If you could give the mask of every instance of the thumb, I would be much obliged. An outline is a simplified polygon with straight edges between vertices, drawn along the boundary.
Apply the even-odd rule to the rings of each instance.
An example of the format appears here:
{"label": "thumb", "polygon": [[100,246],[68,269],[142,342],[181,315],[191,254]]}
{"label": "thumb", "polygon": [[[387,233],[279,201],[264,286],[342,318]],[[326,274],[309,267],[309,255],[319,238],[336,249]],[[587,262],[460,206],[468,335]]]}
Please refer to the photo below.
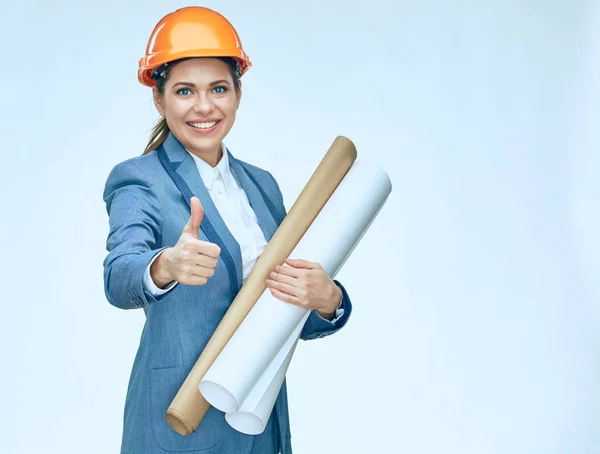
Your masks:
{"label": "thumb", "polygon": [[183,230],[183,233],[191,234],[194,238],[198,239],[198,231],[203,218],[203,209],[202,205],[200,201],[197,197],[192,197],[190,200],[191,214],[187,224],[186,225]]}

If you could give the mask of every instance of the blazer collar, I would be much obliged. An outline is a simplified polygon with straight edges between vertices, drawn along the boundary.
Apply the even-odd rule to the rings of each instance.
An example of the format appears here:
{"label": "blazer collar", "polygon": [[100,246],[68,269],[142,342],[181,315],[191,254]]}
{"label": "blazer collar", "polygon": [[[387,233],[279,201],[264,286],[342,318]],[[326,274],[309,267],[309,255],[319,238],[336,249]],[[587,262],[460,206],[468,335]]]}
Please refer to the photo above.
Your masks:
{"label": "blazer collar", "polygon": [[[250,178],[247,172],[252,172],[247,166],[244,166],[227,150],[231,170],[234,175],[247,196],[251,207],[256,215],[259,224],[267,242],[271,239],[278,227],[276,221],[271,214],[258,188]],[[259,181],[255,177],[254,181]],[[262,188],[264,193],[264,188]]]}

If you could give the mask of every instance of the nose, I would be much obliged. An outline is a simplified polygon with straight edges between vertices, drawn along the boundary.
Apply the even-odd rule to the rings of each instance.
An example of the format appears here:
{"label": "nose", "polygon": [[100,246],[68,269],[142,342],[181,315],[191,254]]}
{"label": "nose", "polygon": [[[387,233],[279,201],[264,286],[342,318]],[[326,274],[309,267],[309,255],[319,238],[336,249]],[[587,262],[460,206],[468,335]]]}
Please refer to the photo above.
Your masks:
{"label": "nose", "polygon": [[204,93],[200,93],[196,99],[196,103],[194,105],[194,111],[199,114],[206,115],[210,113],[214,108],[214,104],[212,100],[208,94]]}

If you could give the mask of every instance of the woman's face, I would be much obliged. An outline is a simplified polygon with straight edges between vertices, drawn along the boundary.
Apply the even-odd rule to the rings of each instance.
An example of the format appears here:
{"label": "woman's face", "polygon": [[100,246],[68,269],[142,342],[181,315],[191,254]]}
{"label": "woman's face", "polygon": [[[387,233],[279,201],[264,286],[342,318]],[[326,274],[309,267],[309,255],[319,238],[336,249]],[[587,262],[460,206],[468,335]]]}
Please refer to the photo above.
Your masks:
{"label": "woman's face", "polygon": [[185,148],[214,166],[220,158],[221,143],[233,125],[241,96],[241,90],[236,92],[228,64],[216,58],[194,58],[177,63],[171,70],[164,88],[164,94],[160,95],[155,87],[153,91],[155,104],[160,114],[165,117],[170,130]]}

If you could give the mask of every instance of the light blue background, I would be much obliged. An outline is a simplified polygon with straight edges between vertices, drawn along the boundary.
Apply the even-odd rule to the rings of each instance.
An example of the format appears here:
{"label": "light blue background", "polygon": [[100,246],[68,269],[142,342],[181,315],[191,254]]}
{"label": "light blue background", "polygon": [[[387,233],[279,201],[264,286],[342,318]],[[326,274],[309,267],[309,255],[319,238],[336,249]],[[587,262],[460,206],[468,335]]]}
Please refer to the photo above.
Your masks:
{"label": "light blue background", "polygon": [[[270,170],[277,177],[289,208],[336,135],[346,135],[356,143],[360,158],[381,164],[391,176],[395,188],[384,210],[338,276],[352,296],[356,311],[346,329],[329,339],[300,344],[288,374],[293,442],[296,453],[525,454],[600,453],[599,333],[600,313],[600,158],[600,8],[594,1],[373,1],[205,2],[226,16],[237,29],[254,65],[244,78],[244,94],[236,125],[225,141],[235,156]],[[2,163],[0,167],[2,269],[0,451],[8,453],[115,453],[119,449],[125,389],[144,318],[140,311],[119,311],[106,303],[101,283],[108,225],[101,192],[111,167],[142,152],[156,117],[149,90],[136,81],[137,64],[154,24],[165,14],[186,4],[166,1],[10,2],[0,5]]]}

